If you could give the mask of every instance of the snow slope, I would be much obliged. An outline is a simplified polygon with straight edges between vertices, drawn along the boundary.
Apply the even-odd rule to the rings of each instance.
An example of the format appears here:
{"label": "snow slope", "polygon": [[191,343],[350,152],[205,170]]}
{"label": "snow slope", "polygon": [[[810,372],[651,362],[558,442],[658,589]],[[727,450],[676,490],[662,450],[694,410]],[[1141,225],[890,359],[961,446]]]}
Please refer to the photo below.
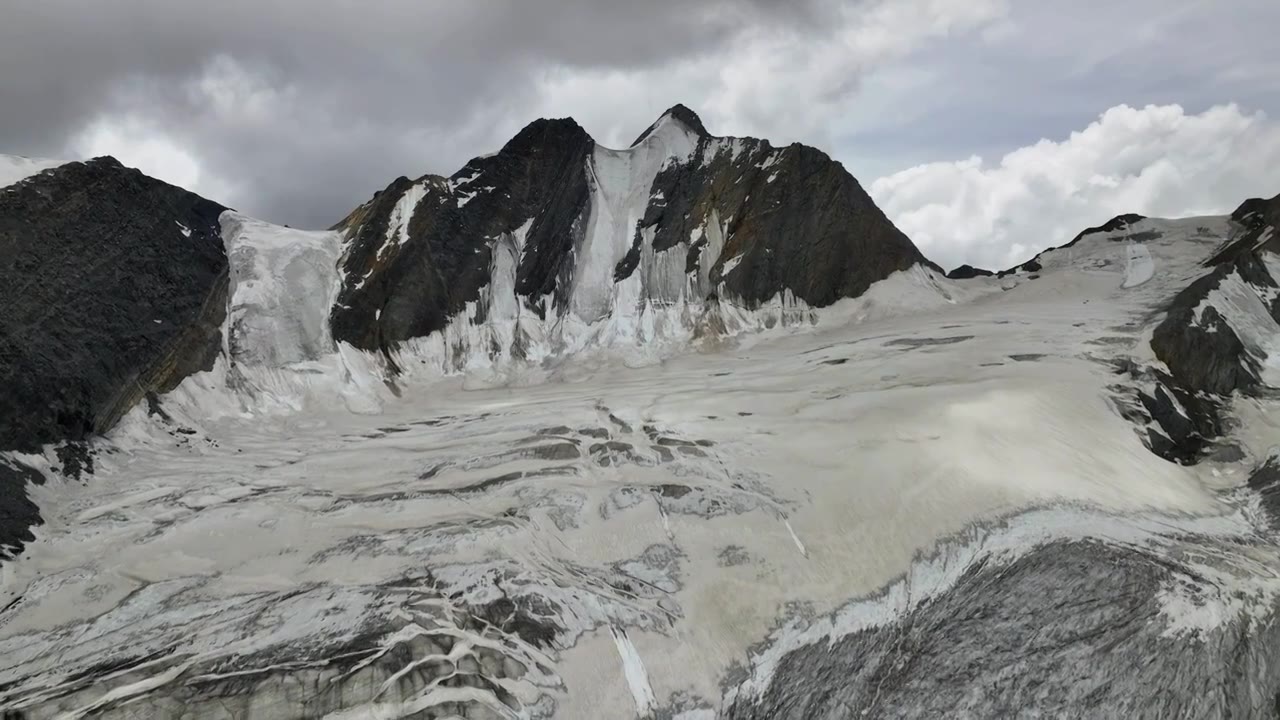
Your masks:
{"label": "snow slope", "polygon": [[293,230],[255,220],[228,210],[220,217],[230,268],[229,324],[224,334],[230,346],[227,354],[234,362],[276,368],[317,359],[332,352],[334,345],[329,328],[328,312],[337,293],[339,279],[336,265],[341,249],[341,238],[337,232],[312,232]]}
{"label": "snow slope", "polygon": [[[381,375],[379,358],[329,344],[313,313],[287,301],[332,292],[333,235],[294,232],[224,215],[234,275],[228,340],[242,383],[223,365],[160,399],[161,414],[138,408],[98,447],[96,475],[83,485],[54,481],[33,489],[47,521],[20,560],[0,569],[0,704],[36,717],[152,717],[183,711],[194,717],[403,717],[750,717],[807,672],[792,660],[923,610],[989,564],[1003,567],[1054,543],[1089,541],[1185,570],[1187,580],[1150,592],[1156,634],[1177,648],[1224,647],[1244,621],[1264,623],[1280,591],[1280,554],[1243,483],[1246,468],[1280,433],[1280,414],[1260,414],[1238,440],[1244,460],[1183,468],[1153,455],[1116,408],[1116,361],[1151,362],[1146,340],[1156,307],[1193,278],[1226,231],[1226,220],[1151,221],[1142,253],[1103,236],[1043,256],[1043,271],[955,284],[920,268],[884,280],[863,296],[766,331],[638,367],[626,353],[584,361],[520,388],[487,382],[485,366],[457,376],[414,370],[405,360],[447,357],[456,348],[528,335],[531,348],[557,332],[504,302],[521,234],[498,241],[489,324],[458,326],[403,352],[399,377]],[[620,189],[684,147],[660,128],[640,153],[594,157],[601,212],[585,264],[616,264],[636,204]],[[653,285],[579,286],[572,297],[580,319],[614,308],[614,332],[648,333],[644,298],[676,302],[680,292],[652,257]],[[1075,679],[1110,670],[1090,652],[1109,638],[1036,651],[1062,653]],[[1191,704],[1207,694],[1168,682],[1161,692]],[[306,402],[258,403],[267,392]],[[771,325],[757,310],[737,321]],[[54,456],[25,459],[48,468]]]}
{"label": "snow slope", "polygon": [[[696,147],[697,139],[694,133],[670,116],[665,116],[640,144],[624,150],[614,150],[597,146],[588,163],[588,179],[591,190],[590,212],[585,239],[578,259],[570,309],[583,321],[590,323],[613,314],[632,315],[642,300],[673,301],[678,298],[684,282],[684,258],[673,253],[653,282],[646,284],[651,297],[635,297],[635,283],[614,283],[614,269],[631,247],[634,234],[650,202],[650,190],[659,171],[668,163],[687,161]],[[643,269],[636,279],[639,283],[646,273]],[[649,265],[659,260],[650,257]]]}

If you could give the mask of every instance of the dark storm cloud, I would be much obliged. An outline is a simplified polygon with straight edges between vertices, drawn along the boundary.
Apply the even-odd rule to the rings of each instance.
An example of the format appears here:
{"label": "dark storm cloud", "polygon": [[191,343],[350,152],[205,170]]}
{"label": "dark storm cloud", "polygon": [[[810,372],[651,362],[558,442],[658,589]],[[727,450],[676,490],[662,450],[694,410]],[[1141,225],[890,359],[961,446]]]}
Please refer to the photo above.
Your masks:
{"label": "dark storm cloud", "polygon": [[[191,153],[206,174],[224,178],[236,188],[230,201],[279,221],[312,226],[331,223],[353,203],[400,173],[450,172],[470,154],[489,147],[526,122],[539,77],[553,69],[634,69],[671,63],[717,51],[751,26],[822,26],[828,4],[772,1],[732,2],[558,0],[554,3],[521,0],[352,2],[344,0],[231,0],[220,2],[42,0],[7,4],[0,22],[0,152],[63,156],[71,139],[99,118],[126,118],[162,134]],[[641,127],[652,118],[634,118]]]}

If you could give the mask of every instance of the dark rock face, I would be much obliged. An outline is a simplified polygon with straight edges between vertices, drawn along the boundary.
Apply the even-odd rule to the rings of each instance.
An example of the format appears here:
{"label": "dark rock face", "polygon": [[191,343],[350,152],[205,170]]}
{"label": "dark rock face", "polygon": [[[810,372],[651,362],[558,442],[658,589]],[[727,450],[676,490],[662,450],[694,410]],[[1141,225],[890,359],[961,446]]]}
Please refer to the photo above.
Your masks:
{"label": "dark rock face", "polygon": [[757,702],[740,698],[723,715],[734,720],[799,720],[813,718],[1030,717],[1227,718],[1271,717],[1280,685],[1280,630],[1272,619],[1249,631],[1231,624],[1197,636],[1168,633],[1158,597],[1163,588],[1181,583],[1204,588],[1207,596],[1220,592],[1193,571],[1142,551],[1099,542],[1060,542],[1046,545],[1006,565],[978,564],[951,589],[889,624],[853,633],[829,645],[824,641],[792,651],[780,660],[769,688]]}
{"label": "dark rock face", "polygon": [[1268,515],[1273,528],[1280,529],[1280,449],[1277,449],[1263,462],[1251,476],[1247,483],[1249,487],[1261,494],[1263,509]]}
{"label": "dark rock face", "polygon": [[[1280,214],[1280,197],[1273,201],[1249,200],[1232,216],[1235,226],[1232,237],[1207,264],[1212,269],[1178,293],[1167,305],[1165,316],[1154,330],[1151,345],[1157,357],[1166,364],[1168,371],[1123,362],[1117,371],[1136,383],[1114,386],[1118,411],[1137,426],[1146,446],[1159,457],[1184,465],[1194,465],[1207,455],[1231,450],[1215,443],[1223,433],[1223,411],[1234,393],[1256,394],[1267,390],[1260,381],[1261,347],[1257,339],[1242,338],[1232,323],[1244,327],[1255,326],[1259,307],[1280,323],[1280,285],[1270,272],[1264,253],[1272,223]],[[1086,236],[1107,233],[1110,240],[1143,243],[1161,236],[1158,231],[1130,232],[1132,225],[1146,218],[1139,215],[1121,215],[1098,227],[1085,230],[1063,248],[1073,246]],[[1038,258],[1000,275],[1039,267]],[[1236,318],[1242,311],[1250,317]]]}
{"label": "dark rock face", "polygon": [[1231,218],[1236,227],[1236,231],[1233,236],[1205,265],[1213,266],[1234,261],[1245,254],[1264,251],[1280,254],[1280,194],[1269,200],[1255,198],[1247,200],[1231,214]]}
{"label": "dark rock face", "polygon": [[[110,157],[50,170],[0,191],[0,305],[0,380],[7,392],[0,410],[0,450],[37,451],[43,444],[81,440],[108,429],[148,392],[167,392],[189,374],[211,367],[220,345],[220,327],[226,311],[227,261],[217,219],[225,207],[122,166]],[[18,496],[23,485],[10,473],[0,480],[0,544],[24,534],[32,516]]]}
{"label": "dark rock face", "polygon": [[1139,391],[1138,398],[1150,421],[1155,426],[1147,430],[1146,444],[1154,453],[1167,460],[1184,465],[1192,465],[1198,462],[1211,447],[1211,442],[1222,435],[1221,403],[1210,396],[1189,391],[1168,374],[1161,371],[1155,371],[1155,385],[1151,392]]}
{"label": "dark rock face", "polygon": [[1118,215],[1100,226],[1088,228],[1080,233],[1071,241],[1062,247],[1071,247],[1084,237],[1092,234],[1107,233],[1112,233],[1127,229],[1130,226],[1146,218],[1142,215],[1131,213]]}
{"label": "dark rock face", "polygon": [[969,279],[977,277],[986,277],[995,276],[994,272],[966,264],[963,264],[953,269],[946,274],[946,277],[950,279]]}
{"label": "dark rock face", "polygon": [[[592,215],[596,144],[573,120],[540,120],[527,127],[494,156],[476,159],[450,178],[399,179],[341,222],[349,241],[341,268],[346,278],[331,316],[334,338],[362,348],[387,350],[406,340],[439,331],[489,284],[498,252],[513,255],[518,301],[541,318],[566,312],[575,283],[583,282],[576,272]],[[702,252],[709,241],[703,230],[712,216],[726,222],[724,245],[710,277],[720,291],[750,305],[788,291],[814,307],[863,293],[871,283],[925,260],[908,238],[895,228],[845,168],[818,150],[799,145],[778,149],[754,138],[728,141],[710,136],[692,110],[677,105],[636,140],[644,144],[666,121],[679,124],[692,137],[693,153],[663,165],[652,182],[641,218],[630,231],[632,246],[613,270],[613,276],[584,282],[624,281],[637,270],[642,252],[681,252],[689,276],[710,272]],[[482,302],[473,321],[483,321],[486,310]],[[736,258],[733,268],[722,273],[729,258]]]}
{"label": "dark rock face", "polygon": [[1257,229],[1268,225],[1275,226],[1280,224],[1280,194],[1269,199],[1257,198],[1251,198],[1243,202],[1231,215],[1232,220],[1249,229]]}
{"label": "dark rock face", "polygon": [[[557,279],[572,270],[571,250],[581,235],[580,214],[587,201],[586,160],[595,144],[579,125],[567,120],[540,120],[528,126],[494,156],[474,159],[449,179],[430,175],[414,182],[402,177],[348,216],[338,227],[347,231],[349,243],[340,268],[346,277],[331,316],[334,338],[367,350],[382,349],[441,330],[449,319],[478,297],[480,287],[488,284],[493,242],[531,221],[516,283],[520,295],[537,298],[568,286]],[[398,219],[407,222],[406,241],[398,242],[392,226]],[[420,200],[415,201],[415,185],[421,188]]]}
{"label": "dark rock face", "polygon": [[20,552],[26,543],[35,539],[29,528],[42,524],[38,508],[27,496],[28,484],[42,484],[45,478],[41,473],[20,463],[0,459],[0,560],[12,558]]}
{"label": "dark rock face", "polygon": [[1031,260],[1018,267],[1019,270],[1030,272],[1037,272],[1043,269],[1042,265],[1039,261],[1039,257]]}
{"label": "dark rock face", "polygon": [[[710,153],[706,148],[714,138],[703,134],[693,156],[704,161],[672,164],[657,175],[650,195],[663,199],[650,204],[636,231],[635,243],[641,243],[643,230],[653,231],[653,250],[663,252],[684,244],[687,248],[686,271],[696,271],[699,252],[708,239],[699,232],[712,212],[729,221],[726,242],[716,266],[727,292],[752,304],[766,301],[786,289],[811,306],[824,307],[840,299],[861,295],[873,282],[926,261],[909,239],[894,226],[842,165],[820,151],[797,143],[777,150],[763,140],[744,139],[739,153]],[[739,260],[729,272],[723,272],[724,263],[732,257]],[[630,274],[619,268],[619,280]]]}
{"label": "dark rock face", "polygon": [[[1233,274],[1251,287],[1276,289],[1278,284],[1256,252],[1240,254],[1235,260],[1221,264],[1177,295],[1171,303],[1166,317],[1155,330],[1151,344],[1157,356],[1167,365],[1179,384],[1195,392],[1207,392],[1219,395],[1229,395],[1236,391],[1252,393],[1259,389],[1257,362],[1247,351],[1244,344],[1212,303],[1200,308],[1210,293],[1217,289]],[[1280,321],[1280,300],[1276,300],[1268,308],[1275,320]]]}
{"label": "dark rock face", "polygon": [[1234,303],[1228,301],[1222,308],[1219,292],[1229,283],[1233,292],[1256,295],[1258,307],[1280,323],[1280,286],[1264,260],[1266,233],[1275,219],[1270,213],[1280,216],[1280,202],[1250,200],[1231,216],[1236,225],[1233,238],[1206,263],[1212,269],[1175,296],[1168,306],[1166,316],[1154,330],[1150,346],[1169,369],[1168,375],[1160,371],[1156,394],[1141,398],[1153,420],[1159,425],[1165,437],[1150,432],[1149,447],[1164,458],[1184,464],[1196,463],[1209,447],[1209,442],[1221,433],[1221,408],[1234,393],[1252,395],[1266,390],[1260,379],[1258,350],[1249,348],[1223,311]]}

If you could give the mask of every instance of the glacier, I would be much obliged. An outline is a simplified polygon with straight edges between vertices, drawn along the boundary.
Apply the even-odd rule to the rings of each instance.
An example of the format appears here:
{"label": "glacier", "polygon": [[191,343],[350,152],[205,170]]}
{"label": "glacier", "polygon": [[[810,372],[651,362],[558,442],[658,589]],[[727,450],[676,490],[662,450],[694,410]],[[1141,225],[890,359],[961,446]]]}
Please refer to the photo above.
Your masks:
{"label": "glacier", "polygon": [[[1280,696],[1280,384],[1280,268],[1274,240],[1280,200],[1249,200],[1230,216],[1162,219],[1123,215],[1009,270],[941,273],[886,219],[842,166],[814,148],[710,135],[692,110],[676,105],[626,148],[602,147],[571,119],[535,121],[503,148],[449,176],[400,177],[329,231],[294,230],[255,219],[101,158],[41,173],[41,162],[0,158],[1,234],[51,280],[19,295],[4,327],[28,353],[6,362],[14,403],[3,417],[14,449],[0,456],[0,708],[7,718],[636,718],[712,720],[959,716],[1266,717]],[[82,256],[73,236],[123,241],[128,253]],[[90,183],[98,206],[73,202]]]}
{"label": "glacier", "polygon": [[[224,353],[214,367],[132,412],[92,446],[96,471],[81,484],[54,476],[55,450],[20,457],[51,477],[31,491],[46,520],[23,555],[0,569],[0,704],[28,717],[650,718],[903,716],[1035,706],[1052,715],[1087,708],[1100,717],[1162,707],[1211,717],[1238,702],[1246,717],[1273,700],[1230,690],[1228,657],[1260,688],[1270,682],[1280,547],[1255,494],[1244,488],[1249,462],[1267,457],[1280,433],[1274,401],[1263,397],[1231,407],[1242,427],[1228,437],[1240,457],[1184,466],[1157,457],[1125,414],[1117,364],[1161,367],[1149,344],[1163,302],[1205,272],[1201,264],[1230,233],[1229,219],[1143,220],[1140,251],[1121,233],[1098,233],[1039,257],[1040,270],[956,282],[921,264],[880,281],[861,296],[816,309],[786,294],[760,306],[702,300],[726,270],[715,221],[697,274],[650,251],[626,280],[607,283],[650,196],[633,190],[690,149],[680,126],[659,126],[630,151],[597,149],[591,157],[593,203],[577,281],[563,315],[534,315],[513,288],[528,225],[493,241],[491,281],[476,304],[437,333],[405,343],[390,355],[334,341],[325,319],[339,291],[342,233],[295,231],[227,212],[221,218],[230,271]],[[1114,635],[1093,633],[1089,615],[998,605],[1053,597],[1056,583],[1085,603],[1129,602],[1118,586],[1132,590],[1132,616],[1104,617]],[[1012,629],[1037,636],[990,657],[932,647],[963,616],[993,638]],[[1078,694],[1116,673],[1158,650],[1183,676]],[[1228,284],[1213,300],[1234,323],[1274,334]],[[1054,676],[1009,676],[1001,662],[1053,663]],[[913,674],[901,648],[913,642],[929,675]],[[999,596],[999,572],[1031,593]],[[965,601],[998,603],[987,613],[965,616]],[[1017,623],[1036,612],[1044,622],[1035,632]]]}

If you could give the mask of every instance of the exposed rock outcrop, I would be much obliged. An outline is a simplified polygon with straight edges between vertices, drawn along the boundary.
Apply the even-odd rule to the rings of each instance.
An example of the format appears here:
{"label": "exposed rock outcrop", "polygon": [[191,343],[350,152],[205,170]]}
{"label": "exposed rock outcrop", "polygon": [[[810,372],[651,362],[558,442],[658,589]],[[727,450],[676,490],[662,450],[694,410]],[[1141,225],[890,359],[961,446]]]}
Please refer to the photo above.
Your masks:
{"label": "exposed rock outcrop", "polygon": [[[220,328],[226,309],[227,263],[217,219],[224,206],[126,168],[109,156],[82,163],[72,163],[32,176],[0,191],[0,304],[6,309],[0,317],[0,381],[7,391],[0,409],[0,450],[36,451],[45,444],[81,440],[109,428],[149,392],[166,392],[191,373],[210,368],[220,346]],[[0,482],[0,492],[10,496],[3,505],[19,508],[0,520],[0,545],[12,545],[25,536],[33,516],[13,493],[23,493],[21,481]]]}
{"label": "exposed rock outcrop", "polygon": [[1176,296],[1171,303],[1166,317],[1156,329],[1152,339],[1152,347],[1180,383],[1194,391],[1228,396],[1235,392],[1252,394],[1267,386],[1276,387],[1275,369],[1268,371],[1270,344],[1280,330],[1280,255],[1273,233],[1280,220],[1280,195],[1270,201],[1248,200],[1231,215],[1234,231],[1222,248],[1205,263],[1212,269]]}
{"label": "exposed rock outcrop", "polygon": [[[926,261],[907,237],[895,228],[845,168],[820,151],[799,144],[777,149],[764,140],[713,137],[690,109],[676,105],[625,150],[601,148],[573,120],[540,120],[527,127],[495,155],[476,159],[451,177],[400,178],[339,224],[349,238],[342,265],[345,280],[332,314],[334,338],[368,350],[389,350],[406,340],[438,332],[463,312],[471,324],[484,323],[496,305],[510,317],[535,316],[540,322],[571,316],[585,324],[651,307],[700,306],[726,298],[749,308],[786,294],[812,307],[861,294],[874,282]],[[517,326],[513,345],[525,342]]]}
{"label": "exposed rock outcrop", "polygon": [[976,564],[949,590],[885,624],[853,632],[837,640],[806,645],[779,658],[769,688],[757,698],[741,697],[721,715],[735,720],[870,717],[884,718],[1034,716],[1077,717],[1268,717],[1274,710],[1280,677],[1276,670],[1280,629],[1273,617],[1260,620],[1247,633],[1232,624],[1198,634],[1170,629],[1161,611],[1160,594],[1196,577],[1197,569],[1139,549],[1098,542],[1058,542],[1042,546],[1009,563]]}
{"label": "exposed rock outcrop", "polygon": [[968,264],[964,264],[952,269],[945,276],[950,279],[971,279],[977,277],[988,277],[996,275],[993,271],[975,267]]}
{"label": "exposed rock outcrop", "polygon": [[1248,480],[1248,486],[1261,495],[1263,509],[1267,514],[1273,527],[1280,530],[1280,447],[1272,450],[1270,454],[1254,472]]}
{"label": "exposed rock outcrop", "polygon": [[1268,200],[1254,198],[1247,200],[1232,213],[1231,218],[1236,225],[1237,231],[1230,240],[1211,258],[1205,264],[1214,266],[1237,259],[1242,255],[1254,252],[1265,251],[1280,255],[1280,235],[1275,230],[1280,227],[1280,194]]}
{"label": "exposed rock outcrop", "polygon": [[1155,328],[1151,346],[1180,383],[1192,390],[1227,395],[1237,392],[1254,393],[1261,385],[1260,364],[1266,357],[1265,351],[1258,347],[1250,326],[1256,321],[1280,322],[1280,300],[1274,297],[1278,288],[1263,259],[1257,253],[1244,253],[1234,260],[1219,265],[1173,298],[1165,319]]}
{"label": "exposed rock outcrop", "polygon": [[558,291],[562,303],[568,290],[565,276],[572,271],[572,249],[581,242],[583,230],[581,211],[588,199],[587,160],[595,143],[574,120],[538,120],[524,129],[496,155],[474,159],[451,177],[427,176],[415,181],[400,177],[337,226],[347,232],[349,243],[340,265],[345,279],[331,316],[334,338],[371,351],[441,330],[450,318],[478,299],[480,288],[489,283],[496,242],[523,228],[528,249],[517,270],[516,287],[520,295],[536,299]]}
{"label": "exposed rock outcrop", "polygon": [[1173,297],[1162,320],[1153,331],[1151,347],[1170,372],[1162,374],[1157,394],[1142,399],[1168,439],[1153,437],[1152,449],[1163,456],[1188,464],[1197,461],[1208,442],[1220,432],[1219,410],[1235,393],[1254,395],[1280,387],[1273,345],[1280,331],[1280,256],[1268,248],[1276,219],[1280,216],[1280,196],[1272,201],[1248,200],[1231,216],[1233,231],[1222,247],[1205,263],[1212,269]]}

